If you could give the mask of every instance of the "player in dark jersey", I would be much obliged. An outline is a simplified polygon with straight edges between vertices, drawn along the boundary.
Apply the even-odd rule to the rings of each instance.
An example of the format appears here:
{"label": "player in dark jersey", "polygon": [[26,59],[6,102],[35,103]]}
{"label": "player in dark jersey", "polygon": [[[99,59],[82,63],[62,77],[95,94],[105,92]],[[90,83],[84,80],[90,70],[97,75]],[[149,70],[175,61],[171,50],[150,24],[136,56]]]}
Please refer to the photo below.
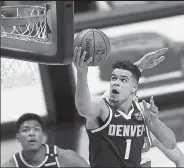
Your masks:
{"label": "player in dark jersey", "polygon": [[86,52],[81,53],[81,48],[75,48],[74,55],[74,63],[77,70],[77,83],[75,101],[77,109],[80,115],[86,117],[86,128],[89,138],[89,161],[92,167],[139,167],[141,160],[141,152],[144,142],[144,136],[145,124],[161,142],[166,148],[174,148],[176,144],[176,140],[173,132],[160,121],[158,117],[158,109],[154,104],[153,98],[151,100],[149,105],[144,100],[142,106],[143,104],[144,115],[142,112],[137,102],[132,100],[137,91],[139,78],[141,74],[137,66],[128,61],[119,61],[113,65],[113,69],[111,77],[110,88],[110,99],[103,99],[100,97],[92,97],[91,98],[87,80],[88,65],[92,59],[90,57],[85,63],[84,60]]}
{"label": "player in dark jersey", "polygon": [[[153,134],[149,131],[147,127],[146,128],[143,134],[144,136],[144,142],[141,153],[141,167],[149,167],[151,168],[151,162],[150,149],[152,145],[153,145],[159,149],[164,155],[176,165],[176,167],[184,167],[184,155],[181,151],[179,147],[176,145],[177,146],[173,149],[166,149]],[[102,97],[107,98],[109,97],[109,89],[111,88],[108,88],[105,92]],[[138,102],[138,96],[135,96],[133,100]]]}
{"label": "player in dark jersey", "polygon": [[[151,167],[151,159],[149,154],[150,150],[151,147],[153,143],[152,140],[150,132],[146,126],[143,133],[144,138],[144,142],[141,152],[141,167]],[[109,92],[110,94],[110,89],[108,86],[108,88],[102,96],[104,98],[108,98],[110,97]],[[138,102],[138,98],[136,95],[134,98],[134,101]]]}
{"label": "player in dark jersey", "polygon": [[30,113],[26,113],[19,118],[16,124],[17,128],[17,138],[20,143],[22,147],[22,151],[19,152],[13,155],[2,167],[27,167],[25,168],[34,167],[53,167],[51,168],[58,167],[89,167],[89,165],[86,161],[85,159],[84,159],[73,151],[71,150],[65,150],[60,148],[55,145],[49,145],[44,143],[44,139],[43,124],[40,117],[36,114]]}

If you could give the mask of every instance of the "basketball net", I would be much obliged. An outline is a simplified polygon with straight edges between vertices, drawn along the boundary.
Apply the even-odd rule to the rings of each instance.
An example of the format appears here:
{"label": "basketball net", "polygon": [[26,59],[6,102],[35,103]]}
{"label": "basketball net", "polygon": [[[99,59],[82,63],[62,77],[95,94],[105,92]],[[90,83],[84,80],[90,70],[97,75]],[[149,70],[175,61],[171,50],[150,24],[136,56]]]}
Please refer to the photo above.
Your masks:
{"label": "basketball net", "polygon": [[[44,43],[51,42],[49,41],[48,30],[52,31],[50,30],[47,21],[47,12],[50,8],[50,4],[43,4],[40,6],[21,5],[9,6],[2,6],[1,9],[1,38],[10,38],[28,41],[38,42],[42,42]],[[8,15],[12,14],[11,15],[11,16]]]}

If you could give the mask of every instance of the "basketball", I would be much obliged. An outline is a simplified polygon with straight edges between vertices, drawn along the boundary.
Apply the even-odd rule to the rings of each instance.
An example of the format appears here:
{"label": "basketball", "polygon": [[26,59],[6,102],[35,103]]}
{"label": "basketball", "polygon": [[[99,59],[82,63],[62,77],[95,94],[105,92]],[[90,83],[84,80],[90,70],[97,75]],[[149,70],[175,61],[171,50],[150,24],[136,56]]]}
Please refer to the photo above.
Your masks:
{"label": "basketball", "polygon": [[84,50],[85,52],[86,50],[86,56],[84,61],[87,61],[91,56],[92,58],[92,60],[89,66],[97,66],[103,63],[107,58],[110,52],[110,43],[109,39],[102,31],[95,29],[87,29],[82,31],[81,31],[76,37],[74,41],[74,47],[82,47],[82,54]]}

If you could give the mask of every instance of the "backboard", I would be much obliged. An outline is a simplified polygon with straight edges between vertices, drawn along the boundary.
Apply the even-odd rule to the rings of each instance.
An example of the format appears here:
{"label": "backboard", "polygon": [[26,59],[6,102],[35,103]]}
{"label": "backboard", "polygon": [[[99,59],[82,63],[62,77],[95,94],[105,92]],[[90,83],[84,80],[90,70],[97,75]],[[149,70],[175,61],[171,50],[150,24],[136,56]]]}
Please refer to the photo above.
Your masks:
{"label": "backboard", "polygon": [[10,6],[1,6],[1,56],[3,57],[16,59],[35,62],[47,64],[59,65],[63,65],[70,64],[73,58],[73,51],[74,29],[74,6],[73,1],[42,1],[46,3],[38,4],[22,4]]}

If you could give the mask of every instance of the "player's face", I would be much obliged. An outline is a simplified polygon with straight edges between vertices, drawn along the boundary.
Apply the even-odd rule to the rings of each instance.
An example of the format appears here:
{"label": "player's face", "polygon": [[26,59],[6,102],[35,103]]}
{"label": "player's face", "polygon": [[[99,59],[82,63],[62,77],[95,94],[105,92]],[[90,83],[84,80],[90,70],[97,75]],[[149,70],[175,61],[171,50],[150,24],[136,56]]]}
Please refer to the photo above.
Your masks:
{"label": "player's face", "polygon": [[130,71],[122,69],[114,69],[112,72],[110,86],[110,97],[112,102],[120,104],[123,103],[126,99],[127,101],[130,97],[131,96],[135,94],[137,87],[136,81],[135,80],[132,76],[132,73]]}
{"label": "player's face", "polygon": [[24,150],[28,151],[32,150],[39,150],[41,146],[44,139],[44,134],[41,126],[39,122],[35,120],[30,120],[23,122],[20,126],[19,133],[17,135],[18,141],[20,142],[23,149]]}

